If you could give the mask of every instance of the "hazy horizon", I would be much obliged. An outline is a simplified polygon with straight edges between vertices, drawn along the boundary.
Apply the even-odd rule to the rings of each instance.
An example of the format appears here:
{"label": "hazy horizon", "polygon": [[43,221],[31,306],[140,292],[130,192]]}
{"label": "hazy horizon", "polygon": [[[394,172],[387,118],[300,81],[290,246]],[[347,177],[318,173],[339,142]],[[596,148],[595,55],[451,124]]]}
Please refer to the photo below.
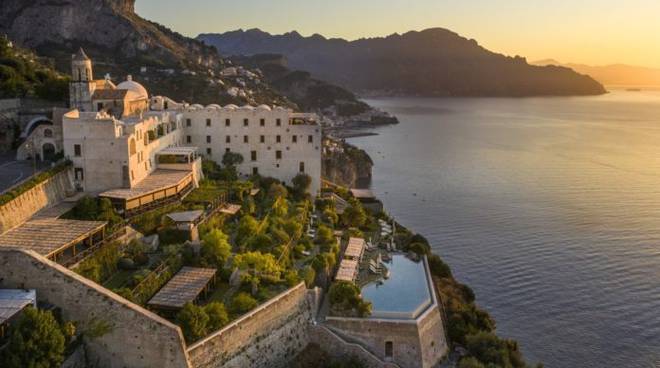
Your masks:
{"label": "hazy horizon", "polygon": [[483,47],[495,52],[526,57],[530,61],[553,59],[566,63],[597,65],[624,64],[660,68],[660,24],[656,18],[660,11],[660,2],[648,0],[633,0],[626,2],[611,0],[587,0],[577,3],[565,0],[551,2],[539,0],[531,2],[522,0],[501,1],[491,0],[474,0],[469,2],[417,0],[412,7],[409,1],[393,0],[387,2],[368,0],[357,2],[338,0],[330,3],[314,0],[304,2],[283,0],[276,3],[263,0],[247,0],[240,2],[220,2],[209,0],[188,0],[187,16],[181,17],[181,3],[175,0],[141,0],[136,2],[136,11],[143,17],[163,24],[182,34],[194,37],[201,33],[221,33],[234,30],[257,28],[273,34],[282,34],[294,30],[306,36],[317,33],[329,38],[341,38],[352,40],[368,37],[382,37],[392,34],[437,27],[449,29],[464,37],[476,39]]}

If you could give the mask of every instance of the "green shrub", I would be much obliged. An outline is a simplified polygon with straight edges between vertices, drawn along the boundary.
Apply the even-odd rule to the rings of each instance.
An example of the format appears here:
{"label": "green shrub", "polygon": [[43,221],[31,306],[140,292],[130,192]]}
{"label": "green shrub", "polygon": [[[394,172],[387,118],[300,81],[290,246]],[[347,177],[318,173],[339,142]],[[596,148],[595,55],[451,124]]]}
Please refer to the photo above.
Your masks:
{"label": "green shrub", "polygon": [[257,307],[258,303],[252,296],[244,292],[236,294],[232,300],[230,306],[230,310],[233,314],[240,315],[245,313]]}
{"label": "green shrub", "polygon": [[208,325],[208,331],[215,331],[219,330],[227,324],[229,320],[229,318],[226,310],[224,304],[217,302],[212,302],[204,307],[204,311],[205,311],[209,318]]}
{"label": "green shrub", "polygon": [[451,269],[438,255],[432,254],[427,257],[431,274],[437,277],[444,278],[452,277]]}
{"label": "green shrub", "polygon": [[307,287],[310,288],[314,285],[316,274],[315,270],[311,266],[307,266],[298,272],[300,272],[300,277],[304,280]]}
{"label": "green shrub", "polygon": [[365,317],[371,313],[371,303],[363,300],[360,294],[359,288],[351,282],[339,281],[332,284],[328,293],[330,304],[333,311],[338,312],[343,315]]}
{"label": "green shrub", "polygon": [[187,342],[191,343],[205,336],[208,330],[209,317],[204,309],[191,303],[187,303],[177,315],[176,319],[177,323],[181,328],[184,336]]}

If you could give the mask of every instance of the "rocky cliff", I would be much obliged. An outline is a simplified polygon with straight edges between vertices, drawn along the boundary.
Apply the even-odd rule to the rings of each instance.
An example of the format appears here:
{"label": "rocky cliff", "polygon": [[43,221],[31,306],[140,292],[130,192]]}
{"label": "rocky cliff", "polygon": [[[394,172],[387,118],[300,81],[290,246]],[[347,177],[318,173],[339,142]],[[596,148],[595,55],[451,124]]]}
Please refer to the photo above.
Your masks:
{"label": "rocky cliff", "polygon": [[[57,69],[66,74],[70,73],[70,56],[82,46],[94,61],[94,76],[100,80],[107,72],[114,81],[122,81],[127,74],[132,74],[154,95],[165,95],[178,100],[193,101],[197,103],[274,104],[294,107],[291,103],[266,84],[255,81],[238,86],[232,81],[219,80],[219,71],[229,63],[218,54],[215,48],[181,35],[161,25],[142,18],[134,12],[135,0],[1,0],[0,5],[0,34],[7,34],[10,39],[19,45],[33,50],[52,61]],[[226,93],[232,86],[247,89],[251,92],[239,97]]]}
{"label": "rocky cliff", "polygon": [[162,26],[139,17],[134,11],[135,0],[31,0],[3,0],[0,4],[0,33],[8,34],[9,38],[23,46],[35,49],[41,56],[57,55],[58,50],[62,49],[70,54],[80,46],[85,47],[90,54],[103,54],[112,53],[113,59],[137,59],[147,65],[181,64],[187,67],[213,67],[220,63],[221,59],[214,48],[206,46],[199,42],[185,37]]}
{"label": "rocky cliff", "polygon": [[604,87],[588,76],[579,74],[568,68],[549,66],[541,67],[528,64],[524,58],[518,56],[512,57],[492,52],[482,47],[474,40],[465,38],[446,29],[436,28],[422,31],[351,41],[340,39],[328,39],[319,35],[304,37],[296,32],[279,35],[272,35],[257,29],[245,31],[241,30],[222,34],[201,34],[198,39],[216,47],[226,55],[270,53],[282,54],[287,57],[291,68],[309,71],[315,77],[362,93],[439,96],[526,96],[549,95],[589,95],[606,93]]}
{"label": "rocky cliff", "polygon": [[323,157],[322,168],[322,175],[324,179],[339,185],[348,187],[359,188],[367,187],[371,182],[373,162],[366,152],[354,146],[345,143],[341,144],[342,150],[337,150],[326,153]]}

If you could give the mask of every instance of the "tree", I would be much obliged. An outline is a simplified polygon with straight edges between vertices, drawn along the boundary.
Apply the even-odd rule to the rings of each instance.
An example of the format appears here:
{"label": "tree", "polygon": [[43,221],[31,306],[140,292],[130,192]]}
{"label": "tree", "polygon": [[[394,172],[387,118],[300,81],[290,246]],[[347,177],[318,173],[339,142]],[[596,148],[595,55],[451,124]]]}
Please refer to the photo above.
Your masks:
{"label": "tree", "polygon": [[344,211],[342,216],[342,220],[345,226],[350,227],[354,227],[358,228],[363,226],[367,220],[367,216],[365,211],[360,202],[353,198],[349,200],[349,205]]}
{"label": "tree", "polygon": [[185,305],[177,315],[177,323],[181,328],[185,338],[188,343],[191,343],[203,337],[207,334],[207,326],[209,321],[209,317],[206,313],[204,309],[191,303],[186,303]]}
{"label": "tree", "polygon": [[38,368],[59,367],[62,363],[64,359],[65,345],[65,338],[62,329],[50,311],[46,311],[38,310],[30,306],[26,308],[19,319],[12,327],[10,333],[10,339],[7,347],[4,353],[4,360],[7,368],[21,368],[25,367]]}
{"label": "tree", "polygon": [[250,215],[244,215],[240,220],[237,230],[236,239],[237,244],[243,244],[248,239],[253,236],[256,235],[259,227],[259,222],[255,218]]}
{"label": "tree", "polygon": [[245,292],[241,292],[236,295],[232,300],[230,307],[230,310],[235,314],[243,314],[255,308],[258,304],[256,300],[251,296]]}
{"label": "tree", "polygon": [[322,220],[333,226],[337,224],[339,218],[334,208],[325,208],[322,213]]}
{"label": "tree", "polygon": [[473,357],[466,357],[462,359],[461,359],[458,365],[458,368],[485,368],[485,366],[475,358]]}
{"label": "tree", "polygon": [[337,242],[334,236],[332,229],[330,229],[327,225],[322,224],[318,226],[316,239],[316,243],[318,243],[322,252],[326,252],[331,250],[332,246],[336,244]]}
{"label": "tree", "polygon": [[207,263],[219,268],[223,267],[231,252],[231,245],[229,244],[227,235],[218,229],[211,229],[202,239],[202,244],[201,253],[203,258]]}
{"label": "tree", "polygon": [[296,198],[301,199],[307,194],[310,188],[312,180],[310,176],[301,172],[300,174],[296,175],[292,180],[293,187]]}
{"label": "tree", "polygon": [[368,316],[371,312],[371,303],[363,300],[360,294],[359,288],[351,282],[339,281],[332,284],[328,293],[330,304],[332,309],[338,312],[363,317]]}
{"label": "tree", "polygon": [[223,303],[217,302],[212,302],[204,307],[204,311],[205,311],[209,318],[208,325],[208,331],[216,331],[222,328],[228,323],[229,319],[227,312]]}
{"label": "tree", "polygon": [[270,200],[274,203],[278,198],[285,198],[288,196],[288,192],[286,188],[282,184],[278,183],[272,183],[269,188],[268,191],[268,196]]}
{"label": "tree", "polygon": [[232,152],[230,151],[231,152],[227,152],[223,155],[222,162],[223,166],[228,167],[236,167],[236,166],[241,164],[244,160],[243,156],[239,153]]}
{"label": "tree", "polygon": [[273,282],[279,280],[282,269],[272,254],[264,254],[260,252],[246,252],[248,253],[239,254],[234,257],[234,265],[241,270],[248,271],[244,276],[244,281],[252,283],[254,289],[259,285],[261,279],[266,279]]}

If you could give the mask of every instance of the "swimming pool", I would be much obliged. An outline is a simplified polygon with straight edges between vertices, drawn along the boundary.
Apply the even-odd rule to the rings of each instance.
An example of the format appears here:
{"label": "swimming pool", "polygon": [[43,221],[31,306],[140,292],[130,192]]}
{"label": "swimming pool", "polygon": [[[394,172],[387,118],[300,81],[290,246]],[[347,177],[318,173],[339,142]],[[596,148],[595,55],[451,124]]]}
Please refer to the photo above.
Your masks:
{"label": "swimming pool", "polygon": [[393,255],[391,262],[384,264],[390,271],[390,279],[383,280],[383,284],[373,283],[367,285],[362,288],[362,297],[372,303],[372,311],[371,318],[381,318],[414,319],[432,303],[432,298],[424,262],[415,262],[402,255]]}

